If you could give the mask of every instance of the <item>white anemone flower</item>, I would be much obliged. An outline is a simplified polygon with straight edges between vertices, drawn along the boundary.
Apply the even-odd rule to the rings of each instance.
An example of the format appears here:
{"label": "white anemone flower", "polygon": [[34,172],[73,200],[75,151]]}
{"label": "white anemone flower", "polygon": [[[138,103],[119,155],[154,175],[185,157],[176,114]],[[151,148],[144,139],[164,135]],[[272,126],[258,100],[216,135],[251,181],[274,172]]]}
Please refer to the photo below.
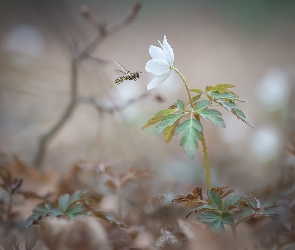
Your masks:
{"label": "white anemone flower", "polygon": [[173,50],[172,48],[169,44],[165,35],[164,34],[163,43],[163,44],[159,41],[161,48],[151,45],[149,49],[149,53],[152,58],[152,59],[147,62],[145,68],[146,71],[153,74],[158,76],[150,82],[147,86],[147,90],[150,90],[156,87],[165,81],[170,75],[172,68],[173,70],[174,56]]}

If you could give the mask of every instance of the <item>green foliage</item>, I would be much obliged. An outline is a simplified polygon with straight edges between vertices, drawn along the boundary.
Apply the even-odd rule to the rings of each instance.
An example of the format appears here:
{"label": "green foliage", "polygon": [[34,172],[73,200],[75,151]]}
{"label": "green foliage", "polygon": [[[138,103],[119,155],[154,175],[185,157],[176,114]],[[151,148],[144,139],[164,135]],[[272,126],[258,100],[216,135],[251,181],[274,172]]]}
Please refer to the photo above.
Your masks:
{"label": "green foliage", "polygon": [[[154,117],[150,118],[146,124],[141,128],[144,129],[152,125],[157,124],[154,134],[156,136],[164,132],[165,139],[167,143],[170,142],[173,136],[183,134],[180,142],[180,146],[184,146],[184,150],[190,159],[194,159],[198,145],[198,140],[202,141],[204,139],[202,134],[203,128],[200,121],[200,117],[222,128],[226,127],[225,123],[221,116],[222,116],[221,112],[215,109],[210,109],[210,106],[215,105],[221,106],[235,115],[240,120],[253,127],[248,121],[244,113],[237,106],[236,102],[244,102],[244,100],[240,98],[230,89],[235,86],[231,84],[219,84],[215,86],[207,86],[205,91],[198,89],[191,89],[190,92],[198,94],[191,98],[186,106],[182,100],[178,99],[175,104],[164,110],[159,111]],[[179,121],[186,116],[191,116],[183,122]]]}
{"label": "green foliage", "polygon": [[34,224],[37,224],[39,220],[48,217],[52,218],[59,217],[66,217],[72,220],[80,216],[85,215],[91,215],[106,221],[117,226],[126,227],[123,223],[121,223],[116,220],[110,215],[104,212],[100,211],[95,211],[90,205],[88,200],[83,196],[89,191],[85,190],[78,190],[71,195],[67,194],[60,196],[57,201],[53,202],[49,201],[43,203],[39,205],[33,210],[33,215],[29,216],[26,222],[26,226],[29,227]]}
{"label": "green foliage", "polygon": [[222,232],[225,230],[224,225],[225,224],[232,225],[234,224],[234,220],[231,216],[231,214],[225,213],[220,213],[213,211],[205,211],[200,214],[197,219],[200,223],[201,222],[208,224],[208,228],[215,232]]}
{"label": "green foliage", "polygon": [[187,154],[190,159],[194,158],[196,154],[196,149],[198,146],[197,140],[202,140],[202,136],[200,132],[202,132],[203,128],[201,124],[198,120],[191,118],[181,123],[177,128],[175,134],[177,135],[184,134],[182,138],[181,137],[180,146],[184,146],[184,150]]}
{"label": "green foliage", "polygon": [[280,210],[277,205],[261,208],[260,207],[260,203],[254,196],[240,192],[229,194],[234,190],[224,187],[213,188],[208,191],[208,198],[200,196],[200,192],[203,192],[201,187],[194,188],[194,195],[190,193],[186,195],[182,194],[171,201],[174,203],[188,203],[192,204],[193,200],[196,206],[188,213],[187,218],[193,213],[197,213],[197,220],[206,224],[207,224],[208,228],[215,232],[224,232],[224,225],[236,226],[242,222],[253,218],[270,217],[278,215]]}
{"label": "green foliage", "polygon": [[216,125],[220,127],[225,128],[226,126],[223,119],[219,116],[221,116],[221,114],[218,110],[212,109],[204,109],[206,110],[201,110],[199,113],[201,117],[208,121],[209,120]]}
{"label": "green foliage", "polygon": [[155,131],[154,134],[156,136],[160,134],[167,128],[172,125],[183,116],[185,115],[183,114],[169,114],[165,116],[164,116],[157,126]]}

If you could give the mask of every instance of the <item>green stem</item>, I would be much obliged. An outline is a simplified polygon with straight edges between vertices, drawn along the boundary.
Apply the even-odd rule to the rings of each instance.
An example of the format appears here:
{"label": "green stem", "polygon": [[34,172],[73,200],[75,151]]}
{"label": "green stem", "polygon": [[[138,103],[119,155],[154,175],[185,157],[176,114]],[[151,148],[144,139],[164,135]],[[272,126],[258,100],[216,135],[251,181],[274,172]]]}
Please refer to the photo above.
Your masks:
{"label": "green stem", "polygon": [[202,134],[202,142],[204,157],[204,163],[206,174],[206,182],[207,192],[212,189],[211,185],[210,170],[208,155],[208,152],[206,143],[203,131]]}
{"label": "green stem", "polygon": [[[202,131],[202,142],[204,157],[204,163],[206,174],[206,183],[207,193],[210,189],[211,191],[211,184],[210,169],[208,155],[207,147],[204,134]],[[181,78],[185,86],[189,99],[190,104],[192,109],[194,109],[194,105],[190,91],[190,89],[184,77],[179,70],[172,66],[171,69],[175,71]],[[198,114],[194,114],[195,118],[200,121],[200,118]]]}
{"label": "green stem", "polygon": [[184,84],[189,98],[189,101],[190,103],[192,109],[194,106],[191,95],[190,90],[188,84],[187,84],[185,79],[183,75],[182,75],[180,71],[172,66],[171,69],[173,69],[181,78]]}

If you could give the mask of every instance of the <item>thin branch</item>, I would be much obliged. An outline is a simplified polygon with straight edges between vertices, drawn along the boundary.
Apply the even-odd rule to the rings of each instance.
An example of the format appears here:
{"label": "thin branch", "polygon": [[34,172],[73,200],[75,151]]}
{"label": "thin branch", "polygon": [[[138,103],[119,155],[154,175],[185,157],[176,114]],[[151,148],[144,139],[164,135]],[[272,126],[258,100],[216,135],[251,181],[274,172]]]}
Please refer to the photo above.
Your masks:
{"label": "thin branch", "polygon": [[[117,21],[113,24],[104,28],[104,29],[103,33],[101,27],[94,26],[100,30],[100,33],[78,56],[79,58],[83,58],[89,56],[104,39],[105,37],[110,35],[125,27],[126,26],[135,19],[141,7],[141,3],[137,3],[133,8],[129,14],[123,18]],[[91,25],[95,25],[93,22],[93,18],[88,18],[85,20],[91,20]],[[90,12],[87,14],[93,16],[90,11],[91,10],[87,10]],[[98,25],[101,26],[101,23]],[[85,13],[83,16],[85,17]]]}
{"label": "thin branch", "polygon": [[[106,36],[112,34],[122,28],[129,24],[136,16],[142,4],[137,3],[128,15],[111,25],[107,27],[101,22],[93,15],[91,13],[88,7],[81,7],[81,13],[91,24],[95,26],[98,31],[98,35],[85,49],[78,52],[76,50],[72,51],[73,55],[71,62],[71,69],[70,92],[70,100],[63,114],[52,128],[46,133],[41,136],[39,142],[38,150],[36,156],[34,160],[34,164],[37,168],[41,167],[46,153],[48,144],[62,127],[66,123],[73,113],[77,105],[76,104],[82,100],[78,98],[77,86],[78,88],[78,65],[80,60],[88,57],[92,58],[91,53],[95,50],[99,43],[103,41]],[[112,112],[120,110],[125,107],[102,108],[104,106],[93,100],[89,102],[100,110],[106,112]],[[126,107],[134,101],[130,100],[125,106]],[[90,96],[88,102],[93,99]]]}
{"label": "thin branch", "polygon": [[34,161],[34,165],[38,168],[40,168],[42,164],[47,148],[48,143],[52,140],[54,136],[67,121],[70,117],[75,109],[76,105],[77,95],[77,73],[78,75],[77,61],[73,59],[71,67],[71,79],[70,84],[71,86],[70,101],[61,117],[60,118],[52,128],[46,133],[40,137],[39,145],[37,154]]}
{"label": "thin branch", "polygon": [[129,106],[135,103],[140,101],[145,98],[149,96],[148,92],[127,101],[121,104],[122,105],[107,106],[104,104],[100,102],[95,98],[90,96],[88,97],[79,97],[77,100],[78,102],[82,104],[83,103],[91,105],[95,108],[100,112],[108,113],[112,114],[112,113],[120,111],[125,109]]}

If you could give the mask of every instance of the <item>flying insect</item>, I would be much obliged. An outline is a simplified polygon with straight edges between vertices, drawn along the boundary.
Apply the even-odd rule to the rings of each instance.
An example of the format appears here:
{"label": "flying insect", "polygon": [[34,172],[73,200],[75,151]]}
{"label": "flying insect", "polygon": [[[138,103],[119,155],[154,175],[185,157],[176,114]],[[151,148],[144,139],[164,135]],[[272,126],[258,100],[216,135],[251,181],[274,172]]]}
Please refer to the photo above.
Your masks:
{"label": "flying insect", "polygon": [[132,72],[130,71],[125,68],[120,64],[118,62],[114,61],[117,65],[121,67],[122,70],[115,69],[115,71],[121,76],[115,79],[115,84],[119,85],[120,84],[124,81],[127,80],[132,80],[136,81],[140,76],[141,73],[143,73],[138,71]]}

